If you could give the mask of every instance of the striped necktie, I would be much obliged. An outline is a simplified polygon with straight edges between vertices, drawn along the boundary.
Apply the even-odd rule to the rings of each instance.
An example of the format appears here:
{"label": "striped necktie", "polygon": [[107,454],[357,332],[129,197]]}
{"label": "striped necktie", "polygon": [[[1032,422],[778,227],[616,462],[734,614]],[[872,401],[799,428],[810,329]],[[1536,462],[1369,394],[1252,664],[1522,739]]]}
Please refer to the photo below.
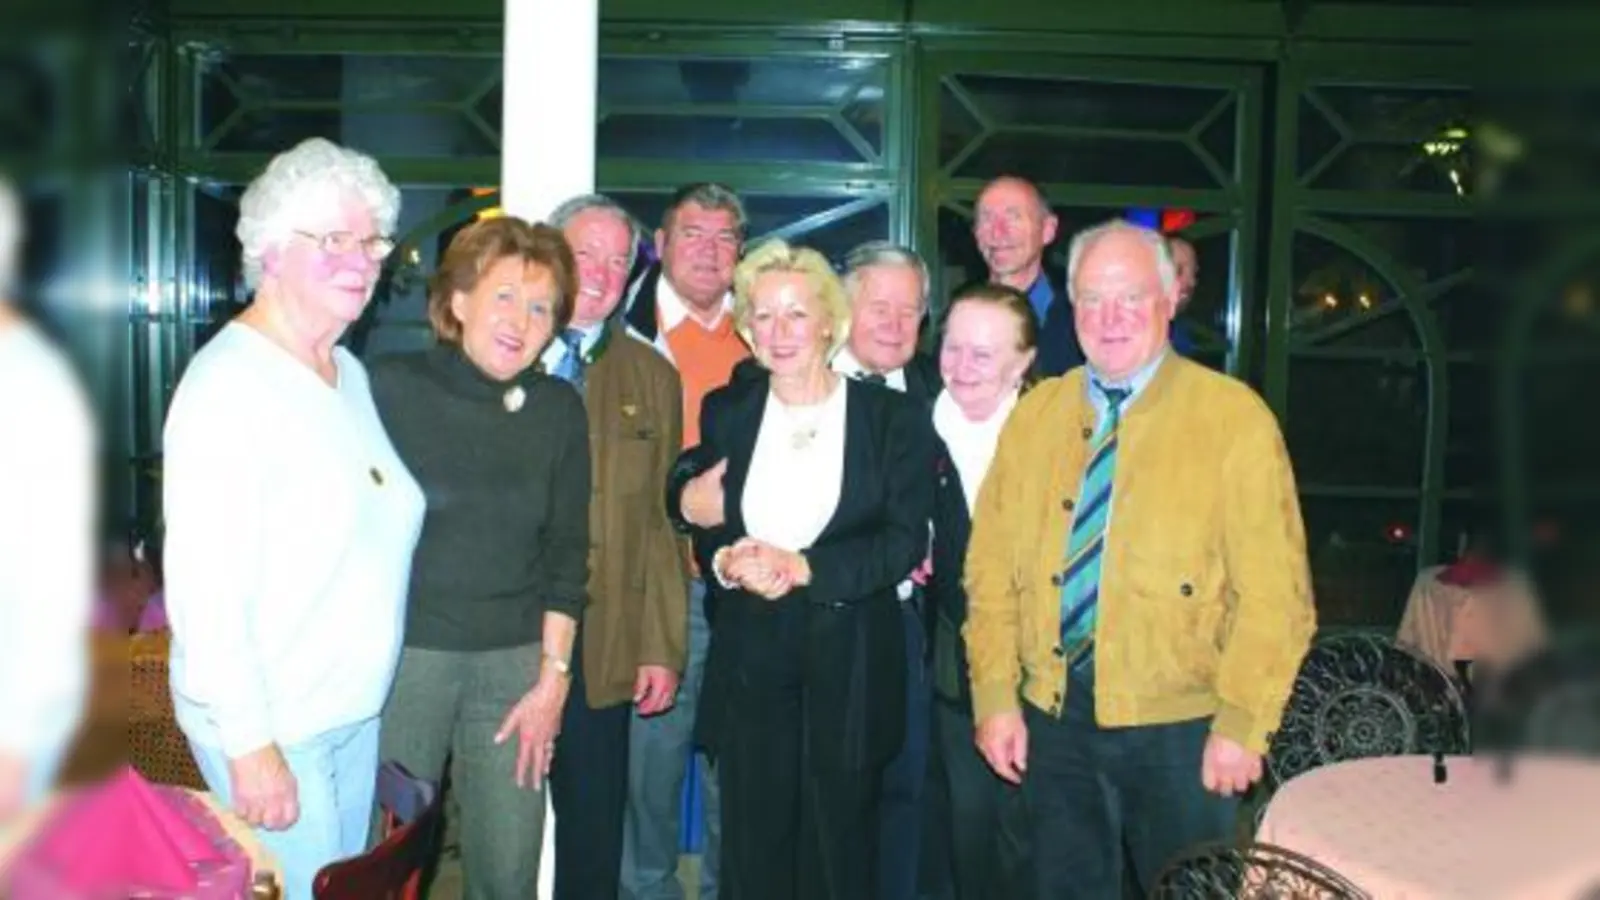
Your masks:
{"label": "striped necktie", "polygon": [[555,376],[581,389],[584,382],[584,365],[581,350],[583,335],[577,328],[567,328],[560,334],[559,339],[564,346],[566,352],[551,373]]}
{"label": "striped necktie", "polygon": [[1104,539],[1111,506],[1121,408],[1132,392],[1124,388],[1107,388],[1095,382],[1094,387],[1107,401],[1108,413],[1093,439],[1093,450],[1084,474],[1069,540],[1066,567],[1061,578],[1061,640],[1069,665],[1074,667],[1090,660],[1096,617]]}

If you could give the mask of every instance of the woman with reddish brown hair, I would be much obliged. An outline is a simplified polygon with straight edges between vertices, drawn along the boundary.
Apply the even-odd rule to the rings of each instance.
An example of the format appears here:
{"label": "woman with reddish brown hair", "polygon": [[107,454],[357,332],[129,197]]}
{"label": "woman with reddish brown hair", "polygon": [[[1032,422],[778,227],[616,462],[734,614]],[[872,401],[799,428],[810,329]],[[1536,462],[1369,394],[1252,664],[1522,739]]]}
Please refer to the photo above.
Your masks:
{"label": "woman with reddish brown hair", "polygon": [[534,366],[547,344],[570,319],[577,287],[574,256],[558,229],[506,216],[475,223],[454,236],[429,287],[428,312],[438,343],[426,351],[378,360],[373,367],[375,401],[398,451],[422,487],[428,507],[412,566],[404,642],[393,691],[381,717],[380,753],[422,779],[441,780],[447,757],[453,757],[452,785],[463,813],[461,843],[468,897],[535,897],[545,805],[544,787],[569,688],[573,638],[585,603],[589,544],[590,458],[586,412],[576,388]]}

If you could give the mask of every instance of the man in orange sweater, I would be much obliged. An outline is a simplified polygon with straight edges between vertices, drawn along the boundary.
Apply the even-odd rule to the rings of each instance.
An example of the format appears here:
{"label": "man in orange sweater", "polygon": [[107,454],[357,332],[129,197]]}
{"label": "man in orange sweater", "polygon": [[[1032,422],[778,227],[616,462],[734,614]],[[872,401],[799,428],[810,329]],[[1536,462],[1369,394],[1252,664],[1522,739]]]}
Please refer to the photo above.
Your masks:
{"label": "man in orange sweater", "polygon": [[1171,352],[1167,335],[1178,297],[1177,275],[1165,240],[1153,231],[1114,221],[1077,235],[1069,251],[1069,294],[1088,364],[1033,388],[1012,414],[978,501],[965,571],[970,613],[965,629],[980,750],[998,775],[1020,785],[1028,802],[1036,897],[1054,900],[1119,896],[1123,837],[1145,888],[1168,858],[1193,844],[1232,835],[1238,796],[1262,775],[1262,758],[1315,627],[1301,515],[1291,468],[1276,419],[1251,388]]}

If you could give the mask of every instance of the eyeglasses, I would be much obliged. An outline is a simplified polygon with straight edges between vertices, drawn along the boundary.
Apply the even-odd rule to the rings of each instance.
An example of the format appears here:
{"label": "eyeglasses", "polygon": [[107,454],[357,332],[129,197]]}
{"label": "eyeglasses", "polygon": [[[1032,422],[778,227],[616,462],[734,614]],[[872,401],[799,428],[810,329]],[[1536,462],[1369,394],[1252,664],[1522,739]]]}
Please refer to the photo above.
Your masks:
{"label": "eyeglasses", "polygon": [[362,239],[348,231],[336,231],[320,235],[298,230],[294,233],[316,242],[320,250],[327,254],[337,256],[348,256],[359,252],[374,262],[381,262],[395,250],[396,242],[386,236],[376,235]]}
{"label": "eyeglasses", "polygon": [[1155,299],[1153,295],[1146,293],[1132,294],[1104,295],[1093,293],[1084,293],[1073,298],[1073,304],[1078,307],[1094,310],[1107,305],[1113,305],[1123,312],[1135,312],[1151,305]]}

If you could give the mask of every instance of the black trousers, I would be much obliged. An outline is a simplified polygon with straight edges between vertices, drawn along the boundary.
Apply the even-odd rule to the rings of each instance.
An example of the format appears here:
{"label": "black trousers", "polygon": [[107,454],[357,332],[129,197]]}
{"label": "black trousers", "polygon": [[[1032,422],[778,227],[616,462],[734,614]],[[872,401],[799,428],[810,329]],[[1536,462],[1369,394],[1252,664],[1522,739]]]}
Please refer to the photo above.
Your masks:
{"label": "black trousers", "polygon": [[948,812],[943,817],[948,824],[949,861],[954,873],[955,897],[961,900],[1009,900],[1028,896],[1032,888],[1027,870],[1028,824],[1020,790],[996,776],[976,748],[974,724],[971,713],[943,700],[935,700],[934,710],[939,760],[942,771]]}
{"label": "black trousers", "polygon": [[1023,710],[1029,737],[1028,770],[1022,783],[1032,839],[1033,896],[1039,900],[1102,900],[1123,896],[1122,850],[1125,845],[1142,888],[1148,891],[1164,863],[1195,843],[1232,838],[1237,818],[1237,800],[1206,793],[1201,780],[1202,753],[1209,733],[1210,719],[1130,728],[1102,728],[1095,723],[1092,675],[1074,673],[1069,680],[1064,714],[1059,720],[1026,703]]}
{"label": "black trousers", "polygon": [[760,667],[746,666],[730,689],[718,739],[716,762],[721,792],[722,828],[720,894],[726,900],[876,900],[877,805],[882,769],[822,769],[808,758],[804,728],[807,694],[797,648],[788,645],[799,635],[777,631],[771,653]]}
{"label": "black trousers", "polygon": [[563,715],[562,728],[550,777],[551,802],[555,818],[555,851],[554,900],[614,900],[619,894],[628,770],[631,704],[623,703],[600,709],[591,708],[586,699],[582,674],[581,633],[575,641],[572,662],[573,677]]}

